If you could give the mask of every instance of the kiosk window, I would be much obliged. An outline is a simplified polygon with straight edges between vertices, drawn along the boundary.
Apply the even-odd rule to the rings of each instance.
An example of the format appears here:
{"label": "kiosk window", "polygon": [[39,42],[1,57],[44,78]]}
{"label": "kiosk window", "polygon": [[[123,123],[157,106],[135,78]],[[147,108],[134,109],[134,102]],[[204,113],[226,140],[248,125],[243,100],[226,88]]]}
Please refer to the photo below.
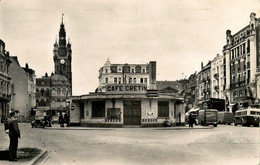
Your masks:
{"label": "kiosk window", "polygon": [[84,103],[80,103],[80,117],[83,118],[84,118]]}
{"label": "kiosk window", "polygon": [[169,117],[169,102],[167,101],[158,101],[158,117]]}
{"label": "kiosk window", "polygon": [[92,117],[105,117],[105,101],[93,101],[92,104]]}

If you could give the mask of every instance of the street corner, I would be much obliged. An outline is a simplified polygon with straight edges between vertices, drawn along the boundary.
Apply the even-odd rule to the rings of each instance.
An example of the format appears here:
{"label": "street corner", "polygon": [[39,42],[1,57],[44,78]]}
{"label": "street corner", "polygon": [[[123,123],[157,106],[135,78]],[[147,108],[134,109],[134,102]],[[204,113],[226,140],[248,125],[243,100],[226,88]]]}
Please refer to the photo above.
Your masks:
{"label": "street corner", "polygon": [[17,151],[17,157],[18,157],[16,161],[9,162],[8,157],[9,153],[8,150],[0,151],[0,164],[7,164],[5,165],[12,164],[22,164],[29,165],[36,164],[47,154],[47,150],[43,149],[35,148],[19,148]]}

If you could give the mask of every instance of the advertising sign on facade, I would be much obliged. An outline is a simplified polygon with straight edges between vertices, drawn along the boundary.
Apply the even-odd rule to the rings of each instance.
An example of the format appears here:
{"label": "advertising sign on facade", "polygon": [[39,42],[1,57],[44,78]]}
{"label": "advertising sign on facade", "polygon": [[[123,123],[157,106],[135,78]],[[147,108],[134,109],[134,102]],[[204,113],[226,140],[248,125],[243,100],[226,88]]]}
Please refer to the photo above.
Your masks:
{"label": "advertising sign on facade", "polygon": [[146,93],[147,89],[147,85],[145,84],[108,84],[106,87],[105,93],[108,94],[118,94],[122,93],[123,94],[142,93]]}

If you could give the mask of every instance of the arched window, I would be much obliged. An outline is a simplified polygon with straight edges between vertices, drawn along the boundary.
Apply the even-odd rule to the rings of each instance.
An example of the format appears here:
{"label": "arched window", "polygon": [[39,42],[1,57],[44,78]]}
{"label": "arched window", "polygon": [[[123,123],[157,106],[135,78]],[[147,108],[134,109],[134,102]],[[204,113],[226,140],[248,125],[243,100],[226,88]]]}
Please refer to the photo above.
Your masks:
{"label": "arched window", "polygon": [[36,106],[40,106],[40,104],[38,99],[36,99]]}
{"label": "arched window", "polygon": [[49,97],[50,96],[50,92],[48,88],[47,87],[45,94],[46,97]]}
{"label": "arched window", "polygon": [[57,90],[57,95],[60,95],[61,91],[61,89],[59,87]]}
{"label": "arched window", "polygon": [[45,106],[45,102],[44,99],[41,99],[40,106]]}
{"label": "arched window", "polygon": [[145,69],[142,69],[142,73],[145,73]]}
{"label": "arched window", "polygon": [[66,89],[64,87],[62,90],[62,95],[65,96],[66,96]]}
{"label": "arched window", "polygon": [[46,100],[46,106],[50,106],[50,101],[48,97]]}
{"label": "arched window", "polygon": [[45,91],[42,87],[41,92],[41,96],[44,97]]}

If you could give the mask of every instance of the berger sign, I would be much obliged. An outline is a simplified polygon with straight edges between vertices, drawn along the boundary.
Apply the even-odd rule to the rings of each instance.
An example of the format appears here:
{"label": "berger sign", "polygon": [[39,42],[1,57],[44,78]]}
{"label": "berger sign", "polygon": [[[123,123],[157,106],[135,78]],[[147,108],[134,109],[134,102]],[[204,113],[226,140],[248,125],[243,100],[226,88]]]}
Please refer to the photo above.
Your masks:
{"label": "berger sign", "polygon": [[130,93],[146,93],[147,89],[147,85],[145,84],[110,84],[106,86],[106,88],[105,93],[110,94],[117,94],[121,93],[123,94],[128,93],[132,94]]}

